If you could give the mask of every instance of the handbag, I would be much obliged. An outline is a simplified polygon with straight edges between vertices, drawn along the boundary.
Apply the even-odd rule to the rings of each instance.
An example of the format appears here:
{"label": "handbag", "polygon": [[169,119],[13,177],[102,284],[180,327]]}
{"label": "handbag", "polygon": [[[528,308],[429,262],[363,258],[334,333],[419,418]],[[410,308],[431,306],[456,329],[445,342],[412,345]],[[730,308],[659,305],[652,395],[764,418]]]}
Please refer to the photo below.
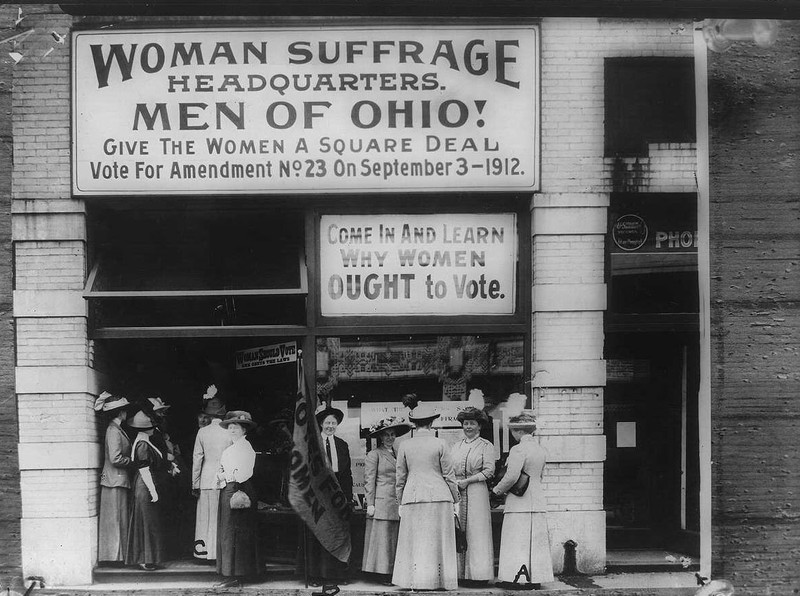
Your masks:
{"label": "handbag", "polygon": [[251,507],[251,501],[248,495],[242,490],[237,490],[239,491],[234,492],[230,500],[230,509],[246,509]]}
{"label": "handbag", "polygon": [[[508,492],[516,496],[520,497],[524,495],[530,482],[530,476],[522,470],[517,480]],[[493,479],[492,488],[506,475],[507,468],[504,464]]]}
{"label": "handbag", "polygon": [[454,514],[455,533],[456,549],[456,553],[462,553],[466,552],[468,547],[466,533],[462,528],[458,516]]}
{"label": "handbag", "polygon": [[523,496],[527,489],[530,482],[530,476],[523,471],[521,471],[519,477],[513,486],[509,490],[510,493],[514,495],[519,497]]}

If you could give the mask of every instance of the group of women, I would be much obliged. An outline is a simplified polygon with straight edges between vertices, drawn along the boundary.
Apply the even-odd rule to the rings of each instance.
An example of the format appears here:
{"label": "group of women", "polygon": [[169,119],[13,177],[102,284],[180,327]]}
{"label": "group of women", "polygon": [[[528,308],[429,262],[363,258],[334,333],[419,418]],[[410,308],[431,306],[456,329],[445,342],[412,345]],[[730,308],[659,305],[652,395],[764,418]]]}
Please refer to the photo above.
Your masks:
{"label": "group of women", "polygon": [[[127,399],[104,392],[96,401],[95,409],[108,419],[105,437],[105,460],[101,478],[99,525],[99,562],[104,563],[133,565],[145,570],[155,570],[167,559],[167,516],[163,497],[169,493],[170,476],[178,473],[167,442],[158,429],[158,412],[169,407],[156,398],[150,400],[152,408],[129,404]],[[218,507],[216,541],[216,567],[223,580],[219,586],[235,586],[243,580],[258,574],[257,523],[257,500],[252,481],[256,454],[244,434],[256,426],[250,414],[244,411],[225,412],[224,408],[216,408],[217,424],[229,434],[229,444],[221,453],[215,476]]]}
{"label": "group of women", "polygon": [[[489,482],[494,476],[496,460],[492,443],[480,436],[481,427],[489,422],[482,410],[470,406],[458,414],[464,437],[450,448],[433,433],[432,423],[438,416],[428,404],[416,404],[408,417],[415,427],[414,437],[403,441],[395,450],[395,439],[412,429],[398,418],[386,418],[370,428],[370,434],[378,439],[378,446],[367,454],[365,470],[367,520],[362,570],[382,576],[382,582],[414,590],[456,589],[459,582],[487,582],[494,578],[494,551],[492,537]],[[536,427],[532,412],[524,411],[508,420],[511,433],[518,442],[509,452],[506,472],[490,491],[496,496],[506,495],[497,580],[502,585],[535,589],[553,579],[546,515],[546,502],[541,483],[546,453],[532,437]],[[456,549],[456,522],[466,535],[466,549]],[[530,484],[523,490],[518,488],[519,480],[527,475]]]}

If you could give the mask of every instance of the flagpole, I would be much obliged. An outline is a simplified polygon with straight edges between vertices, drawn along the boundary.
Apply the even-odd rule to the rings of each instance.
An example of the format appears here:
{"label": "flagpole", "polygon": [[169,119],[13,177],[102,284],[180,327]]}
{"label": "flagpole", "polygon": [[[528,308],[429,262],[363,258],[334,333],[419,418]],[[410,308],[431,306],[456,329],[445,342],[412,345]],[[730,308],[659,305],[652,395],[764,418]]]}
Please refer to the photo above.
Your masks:
{"label": "flagpole", "polygon": [[[302,538],[303,542],[303,557],[304,561],[303,565],[304,573],[304,582],[306,590],[309,586],[309,566],[308,543],[308,526],[301,520],[303,530],[303,534]],[[302,365],[303,350],[299,348],[297,358],[298,366],[298,384],[302,382],[301,375],[304,375],[304,368]]]}

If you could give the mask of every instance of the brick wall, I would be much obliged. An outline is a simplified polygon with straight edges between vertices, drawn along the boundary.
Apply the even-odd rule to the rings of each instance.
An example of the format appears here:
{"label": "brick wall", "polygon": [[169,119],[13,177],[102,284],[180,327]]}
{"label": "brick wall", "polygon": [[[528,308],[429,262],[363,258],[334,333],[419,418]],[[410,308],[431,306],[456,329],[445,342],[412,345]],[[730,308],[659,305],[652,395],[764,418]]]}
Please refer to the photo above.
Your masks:
{"label": "brick wall", "polygon": [[[14,327],[12,307],[13,270],[11,227],[11,180],[13,144],[9,114],[11,109],[12,63],[8,58],[0,61],[0,504],[0,590],[12,585],[21,575],[21,556],[20,533],[21,502],[17,450],[17,416],[14,377]],[[16,15],[16,6],[0,6],[0,28],[10,27]]]}
{"label": "brick wall", "polygon": [[[603,395],[605,380],[603,314],[606,307],[605,262],[606,211],[615,180],[613,163],[604,157],[604,59],[614,57],[693,56],[692,28],[668,21],[618,21],[606,19],[548,19],[542,21],[542,143],[542,192],[533,198],[533,381],[543,443],[560,448],[548,461],[545,480],[549,506],[552,540],[558,549],[567,539],[578,542],[578,569],[585,572],[600,572],[605,564],[605,517],[603,497],[603,462],[606,454],[603,433]],[[686,179],[687,164],[681,162],[680,148],[663,148],[648,164],[648,181],[655,180],[654,186],[663,185],[663,177]],[[563,559],[563,553],[553,553],[556,561]]]}
{"label": "brick wall", "polygon": [[736,44],[725,54],[709,54],[710,155],[712,369],[713,551],[714,574],[732,580],[739,595],[796,594],[800,591],[800,448],[800,282],[800,68],[800,22],[784,21],[775,47],[762,49],[750,44]]}
{"label": "brick wall", "polygon": [[25,574],[43,575],[50,585],[91,583],[91,570],[96,558],[98,473],[101,458],[95,417],[92,406],[98,382],[92,363],[92,347],[87,337],[86,305],[81,295],[86,276],[85,253],[85,205],[70,196],[70,45],[56,43],[51,33],[68,34],[73,20],[55,5],[24,6],[25,24],[35,30],[18,48],[24,58],[14,67],[13,130],[15,144],[13,183],[13,237],[16,256],[14,298],[17,355],[16,386],[19,415],[19,454],[22,500],[22,563]]}

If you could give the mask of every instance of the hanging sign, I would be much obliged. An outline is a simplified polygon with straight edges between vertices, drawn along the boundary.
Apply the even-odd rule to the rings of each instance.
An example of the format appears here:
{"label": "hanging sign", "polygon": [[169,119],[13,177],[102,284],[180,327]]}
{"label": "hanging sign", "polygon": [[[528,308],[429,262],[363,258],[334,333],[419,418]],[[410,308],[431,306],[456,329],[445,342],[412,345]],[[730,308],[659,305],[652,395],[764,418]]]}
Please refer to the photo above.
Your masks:
{"label": "hanging sign", "polygon": [[539,187],[539,90],[538,27],[441,27],[182,29],[73,32],[72,123],[73,193],[79,195],[263,193],[497,189],[532,191]]}
{"label": "hanging sign", "polygon": [[477,214],[429,214],[325,215],[320,218],[319,240],[320,248],[320,300],[322,316],[364,315],[505,315],[514,313],[516,288],[517,234],[515,213],[481,213]]}
{"label": "hanging sign", "polygon": [[297,358],[297,352],[296,343],[294,341],[284,343],[258,347],[235,352],[235,362],[236,370],[248,369],[292,362],[296,362]]}

